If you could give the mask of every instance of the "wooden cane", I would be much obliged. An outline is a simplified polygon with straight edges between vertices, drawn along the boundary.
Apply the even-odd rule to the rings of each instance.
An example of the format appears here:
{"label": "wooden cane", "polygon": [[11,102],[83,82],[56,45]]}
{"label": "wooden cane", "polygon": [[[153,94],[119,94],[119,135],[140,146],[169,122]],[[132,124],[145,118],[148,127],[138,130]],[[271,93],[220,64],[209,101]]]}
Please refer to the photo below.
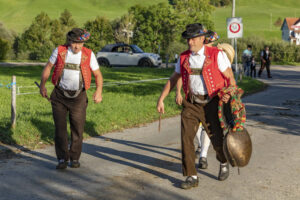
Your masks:
{"label": "wooden cane", "polygon": [[158,130],[160,133],[161,125],[161,112],[159,118],[159,123]]}
{"label": "wooden cane", "polygon": [[[51,102],[51,100],[48,96],[44,97],[50,102]],[[40,89],[40,85],[35,81],[34,83],[36,84],[39,89]]]}

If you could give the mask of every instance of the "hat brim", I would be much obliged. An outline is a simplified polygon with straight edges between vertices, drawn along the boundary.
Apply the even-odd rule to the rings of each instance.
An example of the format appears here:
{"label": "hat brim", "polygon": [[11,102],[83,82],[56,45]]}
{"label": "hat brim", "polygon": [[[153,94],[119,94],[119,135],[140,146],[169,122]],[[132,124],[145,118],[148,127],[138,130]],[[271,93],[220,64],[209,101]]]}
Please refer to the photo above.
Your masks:
{"label": "hat brim", "polygon": [[185,30],[182,34],[182,37],[185,39],[196,38],[194,37],[204,36],[208,34],[206,33],[200,33],[194,34],[190,34],[186,31]]}

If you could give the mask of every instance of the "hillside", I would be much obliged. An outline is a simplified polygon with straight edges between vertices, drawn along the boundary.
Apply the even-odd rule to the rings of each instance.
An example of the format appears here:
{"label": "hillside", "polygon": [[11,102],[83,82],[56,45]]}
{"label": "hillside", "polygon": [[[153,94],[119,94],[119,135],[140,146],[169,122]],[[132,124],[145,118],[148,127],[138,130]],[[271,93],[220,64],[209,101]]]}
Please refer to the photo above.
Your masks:
{"label": "hillside", "polygon": [[[260,35],[266,38],[277,38],[281,39],[281,33],[280,28],[273,25],[276,20],[280,17],[283,19],[286,17],[300,17],[300,1],[294,0],[263,0],[237,0],[236,3],[236,17],[243,17],[244,33],[245,37],[252,35]],[[218,8],[213,12],[212,18],[215,24],[216,30],[222,37],[227,37],[226,26],[226,18],[231,17],[232,6],[224,8]]]}
{"label": "hillside", "polygon": [[145,5],[149,5],[164,2],[168,3],[168,0],[152,0],[150,1],[144,0],[79,0],[0,0],[0,22],[3,22],[7,28],[14,30],[17,32],[22,32],[24,28],[28,27],[36,15],[43,11],[47,13],[51,19],[59,18],[60,13],[67,9],[72,13],[73,17],[80,26],[88,20],[93,19],[97,16],[104,16],[110,19],[113,19],[121,16],[127,12],[128,8],[134,5],[138,4]]}
{"label": "hillside", "polygon": [[[168,3],[168,0],[150,0],[152,1],[141,0],[68,0],[0,0],[0,22],[4,23],[6,27],[20,33],[27,27],[29,26],[35,16],[42,11],[46,12],[50,17],[51,19],[58,18],[61,12],[66,8],[72,13],[73,17],[80,26],[89,19],[94,19],[97,15],[101,16],[105,16],[110,19],[113,19],[121,16],[127,12],[128,8],[136,4],[149,5],[164,2]],[[273,26],[274,22],[280,17],[283,19],[286,17],[300,17],[300,1],[292,0],[278,1],[280,0],[238,0],[236,7],[236,17],[243,17],[244,29],[244,36],[257,35],[261,35],[267,38],[281,38],[281,33],[280,28]],[[221,37],[226,37],[226,18],[231,17],[231,6],[221,8],[216,8],[211,17],[215,24],[215,29]]]}

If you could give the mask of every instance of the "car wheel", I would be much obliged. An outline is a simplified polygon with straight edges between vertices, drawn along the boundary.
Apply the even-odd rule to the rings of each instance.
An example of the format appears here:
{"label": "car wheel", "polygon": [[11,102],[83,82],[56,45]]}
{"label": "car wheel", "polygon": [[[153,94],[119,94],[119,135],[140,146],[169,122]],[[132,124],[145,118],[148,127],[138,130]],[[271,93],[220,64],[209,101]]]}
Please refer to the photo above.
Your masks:
{"label": "car wheel", "polygon": [[106,58],[98,58],[98,64],[101,66],[107,67],[111,67],[110,63],[109,62]]}
{"label": "car wheel", "polygon": [[139,66],[144,67],[153,67],[153,64],[150,59],[146,58],[144,58],[139,61]]}

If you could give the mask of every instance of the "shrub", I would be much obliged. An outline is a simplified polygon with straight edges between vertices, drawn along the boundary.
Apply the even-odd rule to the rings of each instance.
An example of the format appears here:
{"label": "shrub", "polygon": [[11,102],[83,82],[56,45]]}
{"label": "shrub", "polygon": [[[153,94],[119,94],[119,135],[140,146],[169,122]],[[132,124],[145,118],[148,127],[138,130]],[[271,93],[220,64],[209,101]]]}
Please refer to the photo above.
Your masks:
{"label": "shrub", "polygon": [[5,40],[0,38],[0,60],[4,60],[6,58],[7,54],[10,49],[9,44],[9,42]]}

